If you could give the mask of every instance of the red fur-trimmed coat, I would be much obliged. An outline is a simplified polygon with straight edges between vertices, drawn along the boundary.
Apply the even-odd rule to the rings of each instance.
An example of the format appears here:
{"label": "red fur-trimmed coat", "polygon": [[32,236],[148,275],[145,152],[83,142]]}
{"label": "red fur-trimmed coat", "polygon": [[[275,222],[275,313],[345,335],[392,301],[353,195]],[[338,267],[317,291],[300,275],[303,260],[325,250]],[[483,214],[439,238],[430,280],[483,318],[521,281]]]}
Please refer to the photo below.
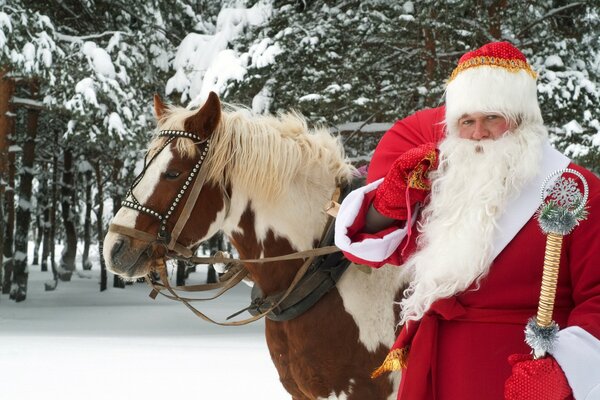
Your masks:
{"label": "red fur-trimmed coat", "polygon": [[[536,314],[539,297],[546,236],[541,231],[535,218],[531,217],[522,226],[498,255],[478,287],[473,286],[459,295],[437,301],[422,320],[411,344],[407,368],[404,372],[398,399],[406,400],[458,400],[503,399],[504,384],[511,371],[507,359],[510,354],[530,352],[524,341],[524,328],[528,318]],[[589,217],[564,239],[554,318],[561,328],[556,348],[552,353],[564,371],[577,399],[600,400],[600,180],[590,172],[573,164],[569,164],[584,175],[590,187]],[[430,141],[439,142],[443,136],[444,109],[439,108],[419,112],[399,122],[385,134],[378,146],[370,166],[368,185],[344,201],[336,222],[336,243],[353,261],[377,267],[386,263],[400,264],[414,249],[415,229],[405,249],[406,230],[395,226],[372,235],[360,234],[366,212],[378,183],[398,156],[411,147]]]}

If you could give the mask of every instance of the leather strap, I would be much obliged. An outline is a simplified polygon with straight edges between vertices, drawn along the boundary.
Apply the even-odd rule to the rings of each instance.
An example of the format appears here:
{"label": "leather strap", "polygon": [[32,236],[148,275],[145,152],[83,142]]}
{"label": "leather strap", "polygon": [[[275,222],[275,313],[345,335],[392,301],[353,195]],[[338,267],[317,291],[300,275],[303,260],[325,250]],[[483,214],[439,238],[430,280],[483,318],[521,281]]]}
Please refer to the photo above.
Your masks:
{"label": "leather strap", "polygon": [[[156,236],[143,231],[121,225],[115,224],[110,224],[108,231],[120,234],[140,240],[149,244],[158,243]],[[193,257],[193,252],[185,246],[179,243],[175,243],[171,249],[177,253],[181,254],[183,256],[187,259]]]}
{"label": "leather strap", "polygon": [[167,246],[169,250],[174,250],[177,245],[177,240],[187,222],[196,203],[197,199],[206,180],[207,176],[207,168],[200,168],[197,176],[179,217],[171,233],[171,237],[168,246]]}
{"label": "leather strap", "polygon": [[[226,322],[219,322],[212,319],[200,311],[190,304],[190,300],[180,297],[170,285],[165,264],[162,258],[159,262],[159,273],[161,280],[163,283],[160,288],[154,287],[155,283],[151,282],[156,292],[171,299],[181,302],[197,316],[206,321],[221,326],[239,326],[248,324],[264,317],[278,306],[293,290],[304,275],[311,265],[314,257],[310,257],[305,261],[296,274],[292,282],[280,300],[264,312],[246,319],[238,321]],[[168,296],[161,291],[164,287],[172,296]]]}

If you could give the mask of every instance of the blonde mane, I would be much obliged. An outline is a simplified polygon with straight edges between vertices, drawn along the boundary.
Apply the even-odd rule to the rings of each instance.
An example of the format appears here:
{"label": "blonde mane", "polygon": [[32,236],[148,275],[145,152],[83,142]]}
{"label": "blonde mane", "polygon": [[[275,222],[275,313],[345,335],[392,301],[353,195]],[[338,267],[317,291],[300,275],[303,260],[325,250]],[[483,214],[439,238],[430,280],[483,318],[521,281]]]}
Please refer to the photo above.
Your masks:
{"label": "blonde mane", "polygon": [[[334,184],[341,184],[349,181],[355,169],[345,162],[343,148],[340,142],[325,129],[321,128],[309,130],[305,119],[300,114],[293,112],[281,114],[277,116],[255,115],[245,108],[226,105],[222,111],[220,123],[212,136],[209,150],[206,157],[207,179],[224,187],[235,181],[236,189],[242,189],[266,200],[278,199],[292,184],[306,185],[306,189],[315,186],[319,188],[332,188]],[[183,130],[185,121],[198,111],[171,106],[159,123],[158,130],[172,129]],[[197,148],[191,139],[177,139],[177,149],[183,157],[196,157]],[[155,138],[150,145],[150,152],[156,151],[164,142],[166,138]]]}

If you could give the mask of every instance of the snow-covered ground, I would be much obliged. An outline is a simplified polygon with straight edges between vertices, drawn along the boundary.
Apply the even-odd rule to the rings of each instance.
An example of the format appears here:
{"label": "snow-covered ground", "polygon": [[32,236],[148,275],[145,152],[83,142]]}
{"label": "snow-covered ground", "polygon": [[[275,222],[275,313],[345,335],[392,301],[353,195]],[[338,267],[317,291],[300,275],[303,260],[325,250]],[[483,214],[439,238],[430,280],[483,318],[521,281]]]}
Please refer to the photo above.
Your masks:
{"label": "snow-covered ground", "polygon": [[[161,297],[151,300],[148,296],[149,288],[140,282],[120,290],[111,286],[106,292],[99,293],[99,272],[94,270],[73,276],[72,282],[60,282],[54,292],[44,292],[44,282],[50,280],[51,272],[39,272],[39,266],[32,266],[30,271],[27,301],[16,304],[5,295],[0,296],[0,399],[89,400],[95,399],[112,400],[196,399],[200,400],[219,399],[290,399],[279,382],[265,344],[263,320],[241,327],[217,327],[201,321],[182,305]],[[199,304],[212,317],[222,319],[248,304],[249,288],[242,285],[223,295],[225,299],[217,303]],[[200,272],[191,275],[189,283],[201,281],[205,276]]]}

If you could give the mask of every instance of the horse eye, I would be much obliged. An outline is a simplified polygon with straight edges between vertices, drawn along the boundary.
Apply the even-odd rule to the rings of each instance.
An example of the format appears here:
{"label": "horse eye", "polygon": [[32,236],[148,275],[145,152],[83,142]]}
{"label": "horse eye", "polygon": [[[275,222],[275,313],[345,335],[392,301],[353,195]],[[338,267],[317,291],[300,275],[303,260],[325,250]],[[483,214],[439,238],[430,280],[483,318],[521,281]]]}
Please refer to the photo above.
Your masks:
{"label": "horse eye", "polygon": [[164,175],[166,179],[170,179],[172,180],[178,178],[181,173],[178,171],[168,171],[164,173]]}

